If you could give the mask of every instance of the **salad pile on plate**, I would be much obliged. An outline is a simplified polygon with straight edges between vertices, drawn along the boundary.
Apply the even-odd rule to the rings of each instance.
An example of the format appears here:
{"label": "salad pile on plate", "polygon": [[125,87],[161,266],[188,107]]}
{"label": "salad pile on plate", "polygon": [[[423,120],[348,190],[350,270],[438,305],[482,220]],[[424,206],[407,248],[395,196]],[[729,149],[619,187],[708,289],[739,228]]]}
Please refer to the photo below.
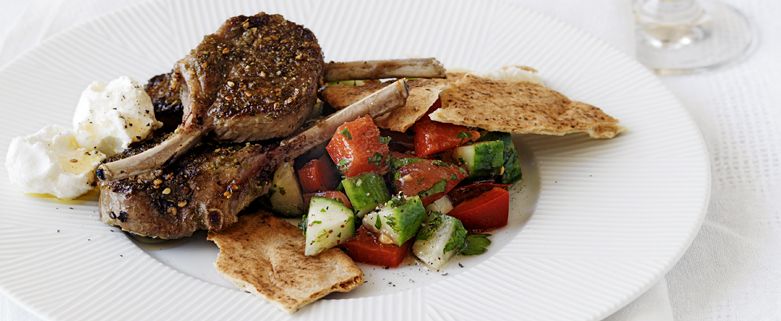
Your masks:
{"label": "salad pile on plate", "polygon": [[[434,122],[425,117],[414,124],[411,135],[393,132],[386,137],[372,119],[365,116],[340,126],[328,144],[324,155],[311,159],[301,158],[297,169],[290,165],[280,166],[274,175],[269,200],[273,211],[287,217],[304,215],[300,225],[306,236],[305,255],[316,255],[332,247],[340,246],[356,261],[377,265],[394,267],[400,265],[410,252],[428,267],[439,270],[456,253],[473,254],[483,253],[489,242],[484,234],[468,234],[498,228],[507,225],[509,206],[508,187],[522,178],[518,154],[509,134],[474,130],[463,126]],[[435,103],[431,112],[439,107]]]}

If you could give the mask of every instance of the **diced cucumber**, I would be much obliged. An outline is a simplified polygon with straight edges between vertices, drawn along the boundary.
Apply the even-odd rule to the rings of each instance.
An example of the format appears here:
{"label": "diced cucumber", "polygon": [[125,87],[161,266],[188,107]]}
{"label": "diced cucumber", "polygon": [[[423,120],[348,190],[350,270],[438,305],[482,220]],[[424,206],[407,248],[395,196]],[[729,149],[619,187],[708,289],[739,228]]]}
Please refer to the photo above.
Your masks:
{"label": "diced cucumber", "polygon": [[310,202],[309,210],[306,216],[305,245],[305,256],[311,256],[316,255],[326,250],[336,246],[348,240],[354,235],[355,229],[355,217],[353,211],[337,200],[317,196],[313,196]]}
{"label": "diced cucumber", "polygon": [[382,177],[375,173],[365,173],[355,177],[345,178],[341,183],[353,207],[360,216],[376,208],[379,204],[383,204],[390,199],[390,195],[386,186],[385,182]]}
{"label": "diced cucumber", "polygon": [[269,199],[273,211],[287,217],[296,217],[302,215],[304,211],[304,202],[302,192],[292,162],[287,162],[280,165],[276,170],[273,176]]}
{"label": "diced cucumber", "polygon": [[502,167],[504,163],[504,143],[501,141],[487,141],[475,143],[471,145],[463,146],[456,148],[453,156],[465,164],[471,177],[491,177],[500,175]]}
{"label": "diced cucumber", "polygon": [[522,173],[520,160],[518,152],[512,140],[512,135],[507,133],[495,132],[490,132],[480,137],[480,139],[485,141],[500,140],[503,142],[504,146],[504,167],[501,176],[500,182],[504,184],[511,184],[519,181],[522,177]]}
{"label": "diced cucumber", "polygon": [[426,208],[427,210],[433,212],[437,212],[445,214],[449,213],[453,208],[452,202],[448,196],[445,195],[430,204]]}
{"label": "diced cucumber", "polygon": [[414,237],[426,215],[425,210],[419,197],[417,196],[408,197],[402,196],[396,196],[376,210],[365,215],[362,222],[363,226],[375,233],[380,235],[380,241],[386,243],[391,243],[401,246],[408,240]]}
{"label": "diced cucumber", "polygon": [[464,246],[467,232],[462,223],[456,218],[436,212],[431,212],[421,227],[412,248],[413,253],[417,258],[431,269],[438,270],[448,262],[452,256],[459,252]]}

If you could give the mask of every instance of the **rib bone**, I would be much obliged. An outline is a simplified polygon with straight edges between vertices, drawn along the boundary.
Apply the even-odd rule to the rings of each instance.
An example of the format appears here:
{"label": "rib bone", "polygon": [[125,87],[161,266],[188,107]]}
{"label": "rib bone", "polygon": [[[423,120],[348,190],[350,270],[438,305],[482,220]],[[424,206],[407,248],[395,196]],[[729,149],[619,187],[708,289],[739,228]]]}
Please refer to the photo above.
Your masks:
{"label": "rib bone", "polygon": [[331,62],[326,65],[325,78],[327,82],[335,81],[373,79],[413,77],[418,78],[446,78],[446,71],[442,64],[434,58],[414,58],[412,59],[379,60],[344,62]]}

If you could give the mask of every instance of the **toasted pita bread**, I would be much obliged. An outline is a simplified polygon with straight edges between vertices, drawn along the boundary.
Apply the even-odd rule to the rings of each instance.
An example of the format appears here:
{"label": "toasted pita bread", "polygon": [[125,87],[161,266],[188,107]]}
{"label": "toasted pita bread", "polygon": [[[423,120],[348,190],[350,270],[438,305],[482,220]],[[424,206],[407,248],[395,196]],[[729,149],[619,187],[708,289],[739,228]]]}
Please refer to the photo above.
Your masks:
{"label": "toasted pita bread", "polygon": [[593,138],[613,138],[623,130],[618,124],[618,120],[608,115],[598,108],[585,103],[572,101],[563,95],[538,83],[526,81],[517,81],[495,80],[467,74],[440,93],[442,107],[428,116],[435,121],[449,123],[495,131],[523,134],[564,135],[574,133],[586,133]]}
{"label": "toasted pita bread", "polygon": [[[446,79],[413,79],[408,81],[409,95],[405,105],[377,118],[376,122],[379,127],[400,132],[404,132],[423,116],[439,97],[440,92],[450,83],[461,77],[462,73],[449,73]],[[387,83],[367,82],[360,86],[340,85],[330,85],[320,92],[321,98],[336,109],[342,109],[387,85]]]}
{"label": "toasted pita bread", "polygon": [[218,271],[240,288],[265,298],[291,313],[312,302],[332,292],[348,292],[363,283],[363,273],[349,257],[338,249],[334,248],[315,256],[304,256],[305,239],[300,230],[283,220],[260,212],[255,214],[241,216],[239,222],[220,232],[209,232],[208,239],[214,241],[221,250],[215,264]]}

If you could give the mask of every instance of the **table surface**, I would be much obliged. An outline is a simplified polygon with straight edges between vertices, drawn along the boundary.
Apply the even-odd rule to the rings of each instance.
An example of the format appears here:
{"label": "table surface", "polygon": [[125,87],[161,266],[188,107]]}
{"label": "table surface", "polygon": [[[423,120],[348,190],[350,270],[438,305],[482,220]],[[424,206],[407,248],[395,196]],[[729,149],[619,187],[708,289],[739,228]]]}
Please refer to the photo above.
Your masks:
{"label": "table surface", "polygon": [[[675,320],[778,320],[781,316],[781,254],[781,205],[774,200],[781,196],[781,82],[781,39],[776,33],[781,30],[781,1],[767,0],[728,1],[745,13],[756,26],[758,44],[750,56],[738,64],[704,74],[663,78],[664,82],[683,102],[700,126],[711,154],[713,179],[711,204],[703,227],[687,253],[666,277],[666,281],[626,309],[613,316],[610,320],[632,320],[665,319],[670,309]],[[139,1],[135,0],[104,1],[94,0],[22,1],[0,2],[0,65],[4,65],[16,55],[48,36],[73,24]],[[631,23],[630,0],[599,0],[605,6],[561,0],[546,1],[516,0],[523,4],[558,17],[603,38],[620,49],[631,53],[631,33],[610,31]],[[0,297],[0,320],[31,321],[40,319],[4,297]],[[635,311],[650,310],[653,317],[637,318]],[[592,14],[610,19],[588,18]],[[665,298],[669,293],[669,307]]]}

